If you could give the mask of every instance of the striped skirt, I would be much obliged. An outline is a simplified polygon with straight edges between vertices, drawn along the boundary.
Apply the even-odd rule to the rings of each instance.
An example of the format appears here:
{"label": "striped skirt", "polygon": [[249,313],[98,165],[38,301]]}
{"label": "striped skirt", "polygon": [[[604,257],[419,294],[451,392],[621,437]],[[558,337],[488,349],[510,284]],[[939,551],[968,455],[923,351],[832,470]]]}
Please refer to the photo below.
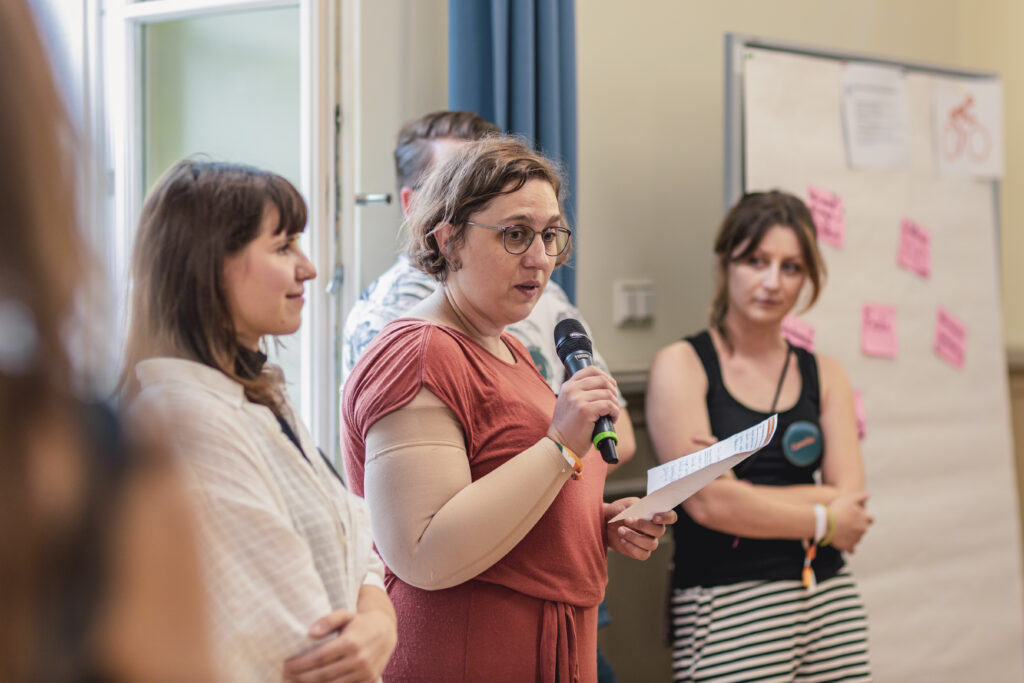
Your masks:
{"label": "striped skirt", "polygon": [[819,584],[813,593],[806,590],[800,581],[751,581],[707,588],[699,587],[674,591],[672,599],[673,661],[674,680],[728,683],[744,681],[785,682],[870,681],[866,612],[852,577],[844,572]]}

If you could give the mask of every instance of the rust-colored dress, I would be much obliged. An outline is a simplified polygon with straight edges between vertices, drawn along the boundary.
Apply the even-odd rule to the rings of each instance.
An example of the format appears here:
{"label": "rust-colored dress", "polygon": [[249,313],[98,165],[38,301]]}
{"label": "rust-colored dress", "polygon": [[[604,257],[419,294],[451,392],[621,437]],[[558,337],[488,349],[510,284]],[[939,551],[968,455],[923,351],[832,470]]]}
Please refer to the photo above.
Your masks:
{"label": "rust-colored dress", "polygon": [[[607,576],[602,493],[607,466],[593,449],[584,459],[586,473],[580,481],[569,480],[531,531],[498,562],[472,580],[451,588],[431,592],[413,587],[387,570],[386,583],[398,617],[398,646],[384,675],[385,681],[490,681],[596,681],[597,607],[603,597]],[[516,358],[513,365],[498,359],[461,332],[422,320],[398,319],[386,327],[363,356],[344,387],[344,462],[351,490],[362,497],[366,434],[376,421],[409,403],[423,387],[432,392],[453,411],[464,430],[472,479],[476,481],[545,436],[553,413],[556,398],[531,361],[527,350],[509,334],[501,336]]]}

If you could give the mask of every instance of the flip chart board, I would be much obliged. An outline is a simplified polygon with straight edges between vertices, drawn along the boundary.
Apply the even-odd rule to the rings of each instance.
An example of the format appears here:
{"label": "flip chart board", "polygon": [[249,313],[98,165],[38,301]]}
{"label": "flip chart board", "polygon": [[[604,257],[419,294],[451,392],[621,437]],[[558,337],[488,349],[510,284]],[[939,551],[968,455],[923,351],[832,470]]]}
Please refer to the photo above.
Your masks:
{"label": "flip chart board", "polygon": [[[998,125],[965,113],[970,105],[1001,95],[995,75],[905,63],[733,35],[726,40],[726,207],[747,191],[778,188],[818,203],[828,222],[821,247],[829,274],[819,303],[800,317],[813,328],[815,351],[839,358],[859,396],[858,410],[867,426],[862,449],[875,524],[849,563],[868,607],[873,675],[879,681],[1024,681],[1024,638],[1018,518],[998,280],[997,174],[1002,162]],[[864,98],[853,104],[872,115],[870,134],[850,135],[851,108],[844,96],[845,70],[856,65],[886,66],[885,108],[871,108]],[[865,353],[862,327],[867,306],[894,309],[892,338],[879,337]],[[990,152],[975,175],[949,174],[940,154]],[[909,153],[850,154],[851,138],[880,144],[909,142]],[[957,102],[948,121],[934,111],[944,101]],[[896,112],[908,122],[904,130],[896,117],[885,119],[885,111]],[[883,159],[874,167],[865,167],[862,159]],[[975,130],[975,124],[988,126],[985,136]],[[870,83],[858,92],[870,99]]]}

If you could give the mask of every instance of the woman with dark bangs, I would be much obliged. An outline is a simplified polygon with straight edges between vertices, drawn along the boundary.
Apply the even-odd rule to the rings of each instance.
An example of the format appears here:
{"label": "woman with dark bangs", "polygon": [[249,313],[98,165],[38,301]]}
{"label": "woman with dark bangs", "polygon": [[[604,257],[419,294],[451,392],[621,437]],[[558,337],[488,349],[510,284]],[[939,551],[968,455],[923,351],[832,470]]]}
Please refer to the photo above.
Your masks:
{"label": "woman with dark bangs", "polygon": [[869,680],[866,614],[855,584],[845,565],[842,552],[852,552],[870,524],[850,383],[837,360],[790,345],[781,333],[782,319],[795,308],[809,286],[808,308],[818,298],[825,274],[812,217],[800,198],[778,191],[745,194],[726,216],[715,240],[718,283],[713,301],[709,329],[663,348],[653,362],[647,396],[648,428],[662,463],[692,453],[778,413],[778,430],[769,445],[682,503],[674,530],[676,549],[672,598],[673,664],[675,680],[768,681]]}
{"label": "woman with dark bangs", "polygon": [[153,417],[165,425],[175,451],[184,463],[198,504],[219,681],[306,680],[376,681],[396,644],[395,615],[384,589],[382,563],[373,551],[366,504],[348,493],[289,403],[281,370],[269,364],[260,349],[265,337],[292,334],[300,327],[305,282],[315,277],[316,271],[296,242],[306,223],[306,207],[297,190],[281,176],[244,166],[186,160],[171,168],[152,191],[143,208],[133,261],[134,288],[127,357],[122,377],[123,392],[134,399],[133,412],[141,419]]}

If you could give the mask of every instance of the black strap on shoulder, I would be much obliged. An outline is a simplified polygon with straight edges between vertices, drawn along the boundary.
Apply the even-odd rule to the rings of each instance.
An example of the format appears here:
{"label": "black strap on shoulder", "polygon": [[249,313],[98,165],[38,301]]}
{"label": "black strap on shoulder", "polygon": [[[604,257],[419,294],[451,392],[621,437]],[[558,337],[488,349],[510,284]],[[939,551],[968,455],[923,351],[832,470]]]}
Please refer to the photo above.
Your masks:
{"label": "black strap on shoulder", "polygon": [[787,349],[786,356],[773,398],[769,413],[775,413],[778,402],[788,369],[793,352],[794,347],[787,341]]}
{"label": "black strap on shoulder", "polygon": [[796,353],[801,374],[802,380],[802,399],[808,400],[820,410],[820,381],[817,363],[814,354],[801,347],[795,346],[791,346],[792,350]]}
{"label": "black strap on shoulder", "polygon": [[348,489],[344,479],[340,474],[332,462],[318,446],[317,450],[322,459],[336,479],[338,480],[342,487]]}
{"label": "black strap on shoulder", "polygon": [[698,334],[683,339],[692,345],[704,368],[708,383],[708,398],[722,385],[721,370],[719,360],[709,331],[706,330]]}
{"label": "black strap on shoulder", "polygon": [[296,447],[304,458],[309,462],[309,459],[301,445],[298,437],[295,433],[290,424],[280,415],[275,412],[275,416],[283,432],[286,436]]}

